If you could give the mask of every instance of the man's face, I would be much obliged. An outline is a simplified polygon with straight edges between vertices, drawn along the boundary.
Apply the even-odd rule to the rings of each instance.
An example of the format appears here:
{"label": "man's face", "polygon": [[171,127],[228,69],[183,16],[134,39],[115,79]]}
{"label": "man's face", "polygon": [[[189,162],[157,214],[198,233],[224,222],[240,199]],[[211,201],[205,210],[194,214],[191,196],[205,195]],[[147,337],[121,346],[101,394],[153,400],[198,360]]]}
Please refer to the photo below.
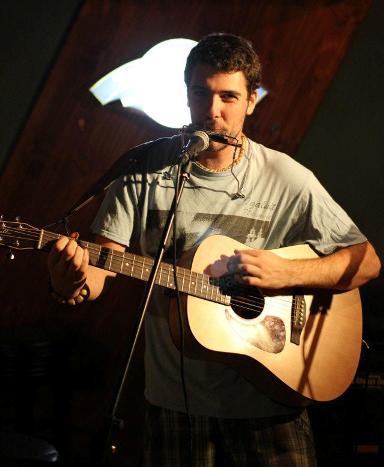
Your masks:
{"label": "man's face", "polygon": [[[252,113],[256,104],[256,91],[248,97],[247,85],[245,77],[242,71],[232,72],[233,73],[216,72],[211,66],[204,64],[197,64],[193,70],[190,83],[188,87],[188,104],[190,108],[192,123],[198,127],[208,129],[235,137],[239,138],[241,134],[246,116]],[[217,144],[212,144],[210,149],[220,149]]]}

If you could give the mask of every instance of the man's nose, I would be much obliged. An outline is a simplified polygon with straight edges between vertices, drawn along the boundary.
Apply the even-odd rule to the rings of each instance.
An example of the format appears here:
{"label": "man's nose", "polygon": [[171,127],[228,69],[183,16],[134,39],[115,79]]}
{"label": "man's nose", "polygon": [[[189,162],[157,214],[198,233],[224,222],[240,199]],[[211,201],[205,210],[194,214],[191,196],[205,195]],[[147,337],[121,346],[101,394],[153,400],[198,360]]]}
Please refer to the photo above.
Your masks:
{"label": "man's nose", "polygon": [[208,116],[210,119],[217,118],[221,116],[221,105],[222,103],[220,97],[218,96],[213,95],[210,100],[208,107]]}

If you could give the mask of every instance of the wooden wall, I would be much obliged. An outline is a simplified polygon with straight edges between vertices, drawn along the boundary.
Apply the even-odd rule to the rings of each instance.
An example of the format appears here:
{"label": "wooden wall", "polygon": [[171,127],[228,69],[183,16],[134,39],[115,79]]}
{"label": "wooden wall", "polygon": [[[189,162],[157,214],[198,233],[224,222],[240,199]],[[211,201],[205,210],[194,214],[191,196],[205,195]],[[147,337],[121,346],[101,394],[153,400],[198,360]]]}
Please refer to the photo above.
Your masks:
{"label": "wooden wall", "polygon": [[[138,58],[159,41],[176,37],[198,39],[209,32],[224,31],[241,34],[251,39],[264,65],[264,85],[270,92],[247,125],[247,132],[253,139],[294,155],[317,110],[347,50],[354,33],[370,6],[370,0],[246,1],[190,1],[187,9],[177,1],[87,1],[82,6],[2,175],[0,182],[0,211],[8,218],[19,215],[27,222],[42,226],[55,222],[126,149],[141,142],[176,132],[160,126],[138,112],[122,109],[118,102],[102,108],[87,89],[107,72],[128,61]],[[20,252],[12,262],[6,262],[4,249],[0,253],[2,307],[0,317],[0,336],[4,342],[49,342],[60,348],[61,367],[59,382],[65,383],[68,408],[64,428],[53,440],[71,460],[87,462],[90,458],[95,437],[112,397],[112,390],[120,371],[134,311],[140,296],[138,285],[118,278],[109,294],[97,303],[74,309],[72,313],[64,313],[53,306],[49,298],[44,254],[34,252]],[[142,417],[142,370],[138,359],[126,390],[122,413],[127,419],[128,428],[121,435],[121,450],[129,453],[133,466],[138,458]],[[96,203],[71,219],[70,225],[85,237],[89,235],[87,227],[97,207]],[[156,86],[156,72],[152,82]]]}

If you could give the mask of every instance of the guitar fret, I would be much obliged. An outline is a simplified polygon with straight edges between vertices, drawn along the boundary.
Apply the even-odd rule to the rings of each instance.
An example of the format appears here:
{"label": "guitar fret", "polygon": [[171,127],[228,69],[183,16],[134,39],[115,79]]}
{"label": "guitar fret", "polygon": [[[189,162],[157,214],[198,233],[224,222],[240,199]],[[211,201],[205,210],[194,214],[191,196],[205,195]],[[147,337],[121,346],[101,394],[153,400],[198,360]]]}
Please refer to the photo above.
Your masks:
{"label": "guitar fret", "polygon": [[203,276],[204,287],[205,291],[205,295],[206,299],[208,299],[209,293],[209,289],[206,283],[205,276]]}
{"label": "guitar fret", "polygon": [[133,271],[135,260],[135,256],[133,253],[131,266],[131,270],[130,274],[132,278],[133,276],[134,278]]}
{"label": "guitar fret", "polygon": [[147,266],[147,262],[145,259],[143,262],[143,272],[145,272],[145,279],[148,279],[149,278],[149,274],[150,270]]}
{"label": "guitar fret", "polygon": [[164,265],[163,270],[164,273],[163,278],[163,282],[164,286],[169,288],[169,281],[170,273],[170,269],[169,267]]}
{"label": "guitar fret", "polygon": [[112,258],[113,254],[112,256],[112,251],[110,251],[108,252],[109,262],[109,270],[111,270],[112,266]]}
{"label": "guitar fret", "polygon": [[122,254],[117,255],[117,260],[116,267],[114,269],[115,272],[121,272],[124,259],[124,253],[120,253]]}
{"label": "guitar fret", "polygon": [[125,253],[123,253],[121,257],[120,267],[120,271],[118,272],[122,273],[123,272],[123,268],[125,259]]}
{"label": "guitar fret", "polygon": [[182,270],[182,281],[181,290],[184,291],[185,287],[185,270]]}
{"label": "guitar fret", "polygon": [[159,269],[157,279],[157,283],[162,286],[166,286],[166,283],[164,277],[164,269],[166,269],[162,266],[160,266]]}
{"label": "guitar fret", "polygon": [[163,264],[159,268],[157,279],[157,283],[162,286],[167,286],[167,281],[166,279],[167,275],[167,271]]}
{"label": "guitar fret", "polygon": [[144,269],[144,264],[145,264],[143,260],[142,264],[140,278],[143,279]]}

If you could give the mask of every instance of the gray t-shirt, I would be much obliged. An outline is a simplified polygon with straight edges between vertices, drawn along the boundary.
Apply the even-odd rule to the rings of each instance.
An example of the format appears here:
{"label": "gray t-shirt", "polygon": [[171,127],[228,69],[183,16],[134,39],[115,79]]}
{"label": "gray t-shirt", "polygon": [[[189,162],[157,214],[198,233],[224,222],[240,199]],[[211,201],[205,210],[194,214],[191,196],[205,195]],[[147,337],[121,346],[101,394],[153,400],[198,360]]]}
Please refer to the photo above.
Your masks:
{"label": "gray t-shirt", "polygon": [[[319,254],[329,254],[341,247],[364,242],[365,238],[345,212],[330,196],[311,172],[284,154],[267,148],[249,140],[248,150],[241,162],[233,168],[234,175],[229,171],[217,173],[208,172],[194,165],[190,178],[186,184],[177,215],[177,247],[180,254],[200,244],[206,237],[217,234],[226,235],[252,248],[271,249],[308,242]],[[110,188],[93,224],[93,232],[128,246],[134,241],[139,243],[143,255],[154,256],[173,197],[176,169],[174,165],[180,146],[179,137],[161,139],[133,150],[125,172]],[[288,413],[294,410],[273,401],[261,393],[235,370],[221,363],[184,358],[185,376],[190,412],[196,414],[229,418],[263,417]],[[145,354],[146,376],[146,397],[152,404],[180,411],[185,411],[180,371],[180,355],[171,338],[168,322],[168,299],[162,288],[156,288],[146,320],[146,349]],[[244,197],[233,196],[240,191]]]}

